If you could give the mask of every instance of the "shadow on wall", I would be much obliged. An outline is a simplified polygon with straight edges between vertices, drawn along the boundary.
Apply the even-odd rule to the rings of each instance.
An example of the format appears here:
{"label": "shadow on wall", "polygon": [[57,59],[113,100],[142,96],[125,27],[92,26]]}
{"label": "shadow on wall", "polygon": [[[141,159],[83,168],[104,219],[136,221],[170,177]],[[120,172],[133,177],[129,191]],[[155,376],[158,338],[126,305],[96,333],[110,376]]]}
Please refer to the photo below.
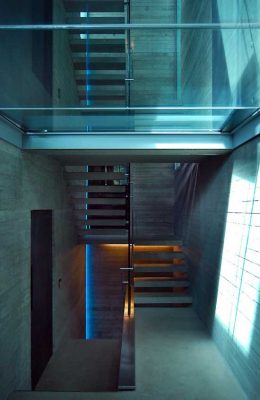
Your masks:
{"label": "shadow on wall", "polygon": [[175,189],[174,202],[174,224],[175,234],[178,239],[184,240],[186,230],[189,230],[190,219],[192,211],[195,198],[196,187],[197,181],[197,177],[199,164],[195,163],[185,163],[175,167],[174,174],[174,179],[173,184]]}

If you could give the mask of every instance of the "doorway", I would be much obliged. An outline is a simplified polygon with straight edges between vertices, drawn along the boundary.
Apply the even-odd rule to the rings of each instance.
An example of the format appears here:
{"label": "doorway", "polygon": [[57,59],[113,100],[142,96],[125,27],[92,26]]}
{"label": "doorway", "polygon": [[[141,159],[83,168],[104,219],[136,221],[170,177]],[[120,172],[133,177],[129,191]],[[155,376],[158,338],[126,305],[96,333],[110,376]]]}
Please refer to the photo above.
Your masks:
{"label": "doorway", "polygon": [[52,210],[33,210],[31,213],[31,369],[32,389],[34,389],[52,354]]}

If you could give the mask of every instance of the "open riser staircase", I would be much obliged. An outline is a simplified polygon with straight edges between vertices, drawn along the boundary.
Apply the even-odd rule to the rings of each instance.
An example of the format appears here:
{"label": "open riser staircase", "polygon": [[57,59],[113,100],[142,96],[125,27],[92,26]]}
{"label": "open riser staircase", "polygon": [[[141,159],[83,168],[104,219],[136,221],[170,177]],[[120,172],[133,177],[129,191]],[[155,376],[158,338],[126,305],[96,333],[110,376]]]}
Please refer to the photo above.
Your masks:
{"label": "open riser staircase", "polygon": [[[71,31],[69,36],[73,63],[78,91],[79,99],[82,106],[100,106],[104,105],[125,106],[126,98],[126,70],[127,66],[126,47],[126,34],[124,30],[99,30],[88,32],[84,29],[76,31]],[[81,0],[64,0],[64,6],[66,14],[66,23],[71,24],[122,24],[126,22],[127,3],[122,0],[91,0],[87,1]]]}
{"label": "open riser staircase", "polygon": [[84,165],[80,166],[65,166],[65,174],[71,198],[79,241],[87,243],[128,243],[129,212],[128,175],[128,165]]}
{"label": "open riser staircase", "polygon": [[134,282],[135,294],[135,306],[187,306],[192,304],[192,299],[189,286],[190,286],[189,276],[185,256],[182,250],[182,243],[180,241],[157,244],[135,245],[133,247]]}

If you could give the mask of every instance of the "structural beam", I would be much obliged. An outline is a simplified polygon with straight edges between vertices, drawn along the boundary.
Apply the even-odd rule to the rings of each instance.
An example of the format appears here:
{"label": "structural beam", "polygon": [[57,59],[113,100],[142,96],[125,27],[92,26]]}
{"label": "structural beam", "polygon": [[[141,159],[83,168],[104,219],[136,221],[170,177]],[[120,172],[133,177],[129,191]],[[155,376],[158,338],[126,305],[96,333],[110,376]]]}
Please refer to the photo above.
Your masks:
{"label": "structural beam", "polygon": [[238,147],[248,141],[260,135],[260,114],[259,109],[247,123],[242,125],[237,129],[234,130],[233,135],[233,147],[234,149]]}
{"label": "structural beam", "polygon": [[80,150],[88,149],[89,150],[177,150],[224,150],[228,151],[233,149],[232,137],[230,135],[212,134],[153,134],[149,135],[127,134],[121,135],[105,134],[93,135],[72,133],[67,135],[54,134],[24,135],[23,142],[23,148],[29,150]]}
{"label": "structural beam", "polygon": [[260,22],[252,22],[248,23],[244,22],[229,22],[225,23],[171,23],[157,24],[153,23],[111,24],[39,24],[17,25],[19,24],[9,25],[0,25],[0,30],[71,30],[80,31],[84,30],[88,31],[99,30],[97,31],[108,30],[112,30],[153,29],[170,29],[174,30],[179,29],[200,29],[213,29],[217,30],[230,29],[260,29]]}
{"label": "structural beam", "polygon": [[13,123],[3,116],[0,115],[0,139],[1,139],[19,148],[22,148],[22,140],[23,134],[22,130],[17,127]]}

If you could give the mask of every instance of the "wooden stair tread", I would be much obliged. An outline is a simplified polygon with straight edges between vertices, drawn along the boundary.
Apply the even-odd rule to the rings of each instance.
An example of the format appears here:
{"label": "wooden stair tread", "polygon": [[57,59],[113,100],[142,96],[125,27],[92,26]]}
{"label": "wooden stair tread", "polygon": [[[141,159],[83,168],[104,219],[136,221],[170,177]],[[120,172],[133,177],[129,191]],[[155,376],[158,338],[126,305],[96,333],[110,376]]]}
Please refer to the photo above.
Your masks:
{"label": "wooden stair tread", "polygon": [[187,266],[185,265],[171,265],[171,266],[164,267],[166,266],[161,267],[157,266],[135,266],[135,272],[138,273],[162,273],[181,272],[187,272],[188,270]]}
{"label": "wooden stair tread", "polygon": [[174,246],[182,246],[183,242],[179,240],[141,240],[135,239],[134,241],[134,245],[142,245],[146,246],[152,245],[152,246],[156,245],[161,246],[159,245]]}
{"label": "wooden stair tread", "polygon": [[135,304],[139,305],[143,304],[144,305],[155,304],[153,305],[160,304],[192,304],[192,296],[188,294],[178,293],[145,293],[139,292],[135,294]]}

